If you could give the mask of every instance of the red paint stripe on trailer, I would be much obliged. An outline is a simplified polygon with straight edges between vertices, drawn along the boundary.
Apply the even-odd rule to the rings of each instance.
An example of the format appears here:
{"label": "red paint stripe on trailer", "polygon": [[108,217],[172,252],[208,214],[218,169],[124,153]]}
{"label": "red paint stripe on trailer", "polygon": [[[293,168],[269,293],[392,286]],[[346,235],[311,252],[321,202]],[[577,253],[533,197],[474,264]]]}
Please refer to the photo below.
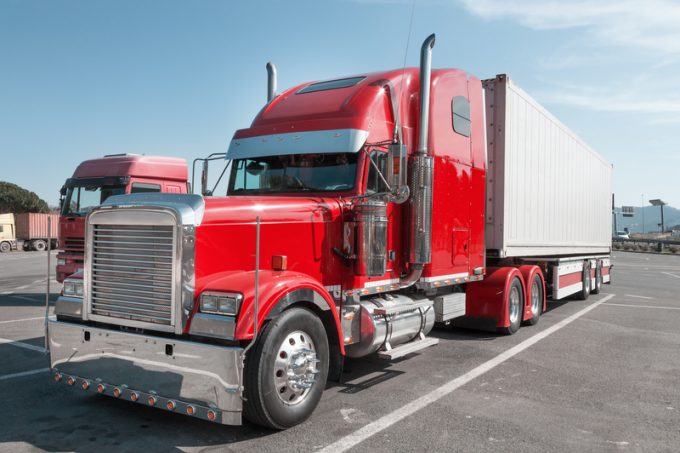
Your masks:
{"label": "red paint stripe on trailer", "polygon": [[572,285],[578,283],[582,281],[582,270],[577,272],[563,275],[559,276],[559,288],[561,289]]}

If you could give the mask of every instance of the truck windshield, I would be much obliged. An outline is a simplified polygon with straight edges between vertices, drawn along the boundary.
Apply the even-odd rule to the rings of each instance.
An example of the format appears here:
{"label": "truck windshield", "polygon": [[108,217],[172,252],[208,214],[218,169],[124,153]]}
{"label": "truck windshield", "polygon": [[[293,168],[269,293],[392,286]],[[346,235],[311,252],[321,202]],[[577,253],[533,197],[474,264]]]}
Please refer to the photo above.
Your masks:
{"label": "truck windshield", "polygon": [[289,155],[258,157],[235,160],[232,169],[228,193],[229,195],[309,192],[346,191],[354,188],[356,176],[358,153],[338,153],[326,154],[313,154]]}
{"label": "truck windshield", "polygon": [[108,198],[109,196],[123,194],[125,193],[125,186],[106,186],[92,185],[88,186],[69,187],[65,196],[61,214],[63,216],[82,216],[86,215],[94,208],[98,206]]}

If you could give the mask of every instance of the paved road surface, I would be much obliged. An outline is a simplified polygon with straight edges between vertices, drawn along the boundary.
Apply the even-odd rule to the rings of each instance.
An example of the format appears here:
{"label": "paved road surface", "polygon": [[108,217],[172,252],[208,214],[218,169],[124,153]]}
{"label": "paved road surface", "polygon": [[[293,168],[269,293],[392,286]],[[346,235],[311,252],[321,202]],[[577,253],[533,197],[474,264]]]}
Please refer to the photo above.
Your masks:
{"label": "paved road surface", "polygon": [[226,427],[95,395],[51,383],[47,358],[42,352],[45,254],[15,253],[0,256],[0,368],[0,400],[3,406],[0,427],[0,451],[141,451],[150,452],[215,450],[220,451],[437,451],[679,451],[680,438],[680,257],[617,252],[614,256],[613,285],[605,285],[603,293],[588,300],[551,303],[537,326],[525,327],[511,337],[464,329],[434,331],[441,344],[411,357],[391,364],[374,357],[348,362],[343,384],[330,383],[318,409],[307,423],[284,432],[268,431],[255,426]]}

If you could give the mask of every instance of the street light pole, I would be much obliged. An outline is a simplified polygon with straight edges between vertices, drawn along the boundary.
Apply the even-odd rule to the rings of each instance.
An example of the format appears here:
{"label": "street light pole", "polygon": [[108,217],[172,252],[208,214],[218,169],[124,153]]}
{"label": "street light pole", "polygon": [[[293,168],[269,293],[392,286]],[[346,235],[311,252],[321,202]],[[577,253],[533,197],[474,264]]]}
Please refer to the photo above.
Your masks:
{"label": "street light pole", "polygon": [[663,201],[659,199],[648,200],[653,206],[659,206],[661,210],[661,223],[660,225],[661,229],[661,233],[663,233],[664,229],[664,219],[663,206],[668,204]]}
{"label": "street light pole", "polygon": [[642,194],[641,196],[641,200],[642,218],[642,234],[646,233],[645,232],[645,211],[644,198],[644,194]]}

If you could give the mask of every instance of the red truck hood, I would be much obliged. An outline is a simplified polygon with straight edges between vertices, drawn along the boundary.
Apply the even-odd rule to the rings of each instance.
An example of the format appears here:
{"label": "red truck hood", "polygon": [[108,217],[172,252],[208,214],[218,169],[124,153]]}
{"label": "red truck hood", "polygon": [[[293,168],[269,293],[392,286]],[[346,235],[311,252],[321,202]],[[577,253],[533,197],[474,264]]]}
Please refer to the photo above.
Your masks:
{"label": "red truck hood", "polygon": [[308,197],[252,196],[234,196],[223,198],[205,198],[205,211],[202,222],[202,226],[213,225],[219,225],[239,223],[253,223],[258,215],[262,223],[327,222],[340,215],[340,204],[336,198]]}

